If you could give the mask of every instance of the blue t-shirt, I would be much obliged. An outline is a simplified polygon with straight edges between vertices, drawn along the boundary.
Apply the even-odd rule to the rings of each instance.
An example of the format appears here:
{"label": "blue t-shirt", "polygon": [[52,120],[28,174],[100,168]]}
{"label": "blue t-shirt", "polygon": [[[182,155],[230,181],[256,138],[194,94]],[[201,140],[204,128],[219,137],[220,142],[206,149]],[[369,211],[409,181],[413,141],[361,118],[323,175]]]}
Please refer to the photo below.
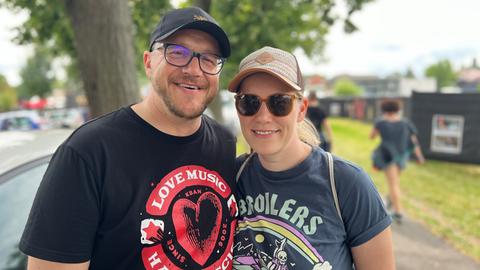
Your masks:
{"label": "blue t-shirt", "polygon": [[278,270],[295,269],[335,270],[340,269],[352,269],[353,260],[349,248],[360,245],[371,239],[390,225],[391,220],[374,185],[368,175],[360,168],[335,156],[334,167],[337,193],[343,220],[343,224],[336,211],[329,179],[328,164],[326,153],[316,146],[309,156],[299,165],[286,171],[278,172],[269,171],[263,168],[257,156],[252,157],[242,174],[237,184],[238,204],[240,216],[235,237],[234,254],[234,269],[274,269]]}

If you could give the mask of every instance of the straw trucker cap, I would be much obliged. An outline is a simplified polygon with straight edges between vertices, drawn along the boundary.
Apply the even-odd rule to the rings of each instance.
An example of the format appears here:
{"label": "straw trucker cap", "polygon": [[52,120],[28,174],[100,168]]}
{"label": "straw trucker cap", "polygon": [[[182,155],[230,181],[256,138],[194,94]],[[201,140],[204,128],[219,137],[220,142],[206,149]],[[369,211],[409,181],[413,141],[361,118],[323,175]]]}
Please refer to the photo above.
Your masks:
{"label": "straw trucker cap", "polygon": [[266,46],[248,55],[240,62],[238,74],[232,79],[228,86],[228,90],[232,92],[238,92],[238,88],[243,79],[252,74],[257,73],[266,73],[276,77],[299,92],[303,92],[303,79],[296,57],[290,53],[280,49]]}
{"label": "straw trucker cap", "polygon": [[217,40],[221,51],[222,57],[230,57],[230,44],[226,33],[210,15],[200,8],[196,7],[188,7],[190,8],[174,9],[165,14],[160,22],[152,33],[151,32],[149,50],[151,50],[153,44],[158,41],[161,41],[175,33],[177,31],[183,29],[194,29],[206,32],[212,36]]}

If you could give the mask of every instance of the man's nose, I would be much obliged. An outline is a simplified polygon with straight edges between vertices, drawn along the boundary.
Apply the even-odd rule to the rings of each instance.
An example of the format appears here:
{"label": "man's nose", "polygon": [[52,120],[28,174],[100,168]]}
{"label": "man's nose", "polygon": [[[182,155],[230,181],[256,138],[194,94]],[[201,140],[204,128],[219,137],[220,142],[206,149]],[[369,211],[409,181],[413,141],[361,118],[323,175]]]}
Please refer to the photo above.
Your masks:
{"label": "man's nose", "polygon": [[189,64],[182,68],[184,72],[192,75],[196,75],[198,76],[202,75],[203,72],[200,67],[200,63],[199,58],[198,56],[194,56],[190,62]]}

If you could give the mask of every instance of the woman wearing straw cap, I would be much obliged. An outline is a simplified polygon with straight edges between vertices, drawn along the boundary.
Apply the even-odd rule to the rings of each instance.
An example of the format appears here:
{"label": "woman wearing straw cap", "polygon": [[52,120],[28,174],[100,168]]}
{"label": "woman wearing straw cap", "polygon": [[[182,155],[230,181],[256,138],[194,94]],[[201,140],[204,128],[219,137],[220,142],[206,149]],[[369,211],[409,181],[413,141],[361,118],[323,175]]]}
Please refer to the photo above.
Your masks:
{"label": "woman wearing straw cap", "polygon": [[308,102],[303,96],[302,76],[295,56],[288,52],[270,47],[265,47],[250,54],[242,60],[238,73],[229,84],[229,90],[236,93],[235,103],[243,134],[254,153],[238,157],[238,207],[240,213],[234,247],[234,269],[312,269],[319,270],[336,269],[356,269],[383,270],[394,269],[391,232],[391,221],[369,176],[357,166],[327,153],[314,144],[308,144],[300,139],[298,128],[305,118]]}

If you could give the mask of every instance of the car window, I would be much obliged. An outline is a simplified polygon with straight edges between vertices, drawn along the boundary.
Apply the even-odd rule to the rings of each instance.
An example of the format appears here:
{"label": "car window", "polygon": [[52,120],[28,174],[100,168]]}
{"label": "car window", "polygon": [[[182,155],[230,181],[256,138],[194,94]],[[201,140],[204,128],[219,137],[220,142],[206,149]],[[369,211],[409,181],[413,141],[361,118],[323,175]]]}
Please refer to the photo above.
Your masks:
{"label": "car window", "polygon": [[0,186],[0,240],[0,269],[22,269],[21,266],[26,264],[26,256],[18,250],[18,244],[28,217],[37,189],[48,165],[45,160],[45,162],[34,167],[29,167],[26,171],[24,167],[19,174],[13,176],[5,181],[1,181]]}

